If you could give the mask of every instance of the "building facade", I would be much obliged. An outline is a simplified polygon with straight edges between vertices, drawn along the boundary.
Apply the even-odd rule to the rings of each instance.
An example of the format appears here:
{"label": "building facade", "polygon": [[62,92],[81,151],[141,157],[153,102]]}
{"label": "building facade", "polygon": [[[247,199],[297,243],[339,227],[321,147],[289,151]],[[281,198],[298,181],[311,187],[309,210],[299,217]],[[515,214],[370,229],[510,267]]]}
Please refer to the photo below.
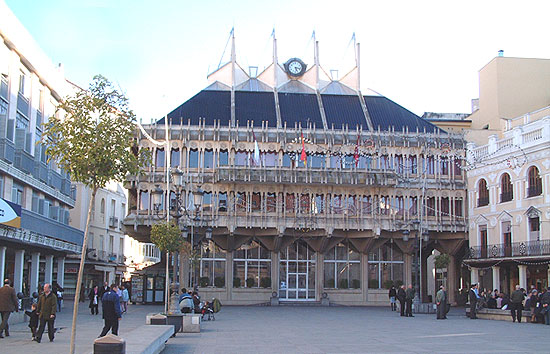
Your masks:
{"label": "building facade", "polygon": [[480,282],[484,287],[510,293],[517,284],[526,289],[534,286],[539,289],[548,287],[550,280],[550,194],[548,187],[550,180],[550,107],[545,107],[536,111],[506,120],[503,135],[500,139],[495,135],[489,138],[488,144],[477,146],[472,143],[468,145],[468,151],[469,235],[470,253],[466,263],[470,266],[472,282]]}
{"label": "building facade", "polygon": [[[55,107],[67,89],[62,70],[52,64],[2,0],[0,3],[0,199],[2,214],[2,222],[0,226],[0,279],[8,278],[13,281],[16,291],[28,296],[37,291],[40,284],[56,282],[63,287],[70,286],[65,280],[65,261],[67,256],[81,252],[83,233],[69,225],[69,210],[75,206],[75,196],[69,176],[52,161],[48,162],[44,147],[39,144],[42,132],[42,123],[55,113]],[[10,214],[21,221],[14,223],[7,219]]]}
{"label": "building facade", "polygon": [[[164,217],[168,199],[171,211],[181,212],[177,220],[184,236],[193,244],[199,257],[191,262],[181,261],[180,274],[182,285],[198,285],[205,298],[216,297],[228,304],[268,303],[272,297],[280,301],[322,301],[354,305],[387,304],[387,288],[392,285],[420,283],[426,295],[427,279],[427,259],[435,248],[450,255],[449,284],[451,299],[455,299],[458,282],[458,270],[466,238],[465,203],[464,143],[462,138],[444,132],[385,97],[361,93],[359,82],[358,44],[356,66],[340,80],[328,77],[320,66],[317,49],[312,67],[293,57],[282,66],[277,60],[275,39],[273,62],[260,74],[255,67],[246,72],[237,64],[233,39],[232,60],[209,76],[212,84],[153,125],[146,125],[138,134],[139,146],[152,152],[153,162],[144,175],[129,178],[126,183],[129,193],[129,214],[124,222],[128,233],[139,241],[149,242],[150,226]],[[161,279],[150,284],[156,292],[163,286]],[[419,267],[423,275],[415,280]],[[171,192],[166,193],[167,181]]]}
{"label": "building facade", "polygon": [[[121,225],[127,209],[127,198],[124,190],[119,183],[111,182],[107,187],[98,189],[92,209],[87,242],[87,250],[84,275],[84,289],[91,289],[95,285],[100,285],[104,282],[119,284],[123,278],[123,274],[126,270],[125,263],[125,235]],[[71,225],[81,230],[85,229],[91,195],[91,190],[81,183],[75,183],[77,199],[74,207],[71,211]],[[70,260],[68,267],[78,270],[80,257]]]}

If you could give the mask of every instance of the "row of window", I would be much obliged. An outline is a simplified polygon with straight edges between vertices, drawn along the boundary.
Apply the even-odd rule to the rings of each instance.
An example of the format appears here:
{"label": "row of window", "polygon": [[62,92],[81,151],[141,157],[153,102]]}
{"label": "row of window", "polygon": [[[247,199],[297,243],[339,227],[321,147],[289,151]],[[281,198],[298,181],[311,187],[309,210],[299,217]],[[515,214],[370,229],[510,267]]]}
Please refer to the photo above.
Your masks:
{"label": "row of window", "polygon": [[[99,235],[96,237],[93,232],[89,232],[88,239],[88,249],[94,249],[101,252],[106,251],[112,254],[115,253],[115,241],[116,243],[115,235],[108,235],[108,240],[109,242],[108,247],[105,247],[105,239],[104,235]],[[118,255],[124,255],[124,237],[119,237],[119,242]]]}
{"label": "row of window", "polygon": [[[282,193],[252,193],[238,192],[234,193],[234,203],[228,203],[228,192],[218,193],[206,192],[203,196],[202,207],[206,212],[216,208],[220,212],[226,212],[229,206],[233,206],[233,212],[276,212],[280,210],[292,214],[298,213],[305,214],[322,214],[326,212],[334,214],[347,214],[352,215],[369,214],[376,212],[382,215],[404,215],[406,211],[411,215],[418,215],[419,198],[415,196],[410,197],[396,196],[345,195],[339,194],[318,194],[312,195],[308,194]],[[461,198],[453,199],[446,197],[439,198],[433,197],[427,197],[425,205],[425,211],[427,216],[463,216],[463,202]],[[140,210],[147,210],[151,208],[151,201],[154,209],[164,210],[165,194],[156,199],[151,197],[149,191],[140,190]],[[176,205],[174,192],[171,192],[171,206]]]}
{"label": "row of window", "polygon": [[[512,256],[512,244],[513,240],[512,229],[512,225],[511,221],[503,221],[501,224],[501,233],[502,247],[500,251],[505,253],[498,256]],[[531,216],[527,218],[528,226],[528,241],[540,241],[541,237],[541,221],[539,216]],[[486,258],[491,245],[489,242],[489,236],[488,227],[486,224],[478,225],[479,238],[481,249],[481,254],[482,258]],[[529,251],[530,247],[526,247]]]}
{"label": "row of window", "polygon": [[[242,246],[233,253],[233,287],[262,288],[271,288],[271,253],[259,243],[251,242],[250,244]],[[324,254],[324,288],[344,289],[361,287],[361,255],[352,248],[348,242],[339,244]],[[403,254],[392,242],[372,251],[368,254],[369,288],[387,288],[394,284],[403,283]],[[291,284],[286,284],[286,274],[304,274],[311,272],[309,279],[312,284],[308,287],[313,288],[314,276],[315,252],[304,243],[298,242],[280,251],[280,287],[285,288]],[[202,244],[199,270],[201,286],[225,287],[225,273],[226,259],[225,252],[213,243],[213,242]]]}
{"label": "row of window", "polygon": [[[425,171],[429,176],[437,173],[441,175],[450,175],[452,167],[454,175],[458,176],[462,174],[462,160],[453,160],[441,156],[438,160],[433,156],[422,157],[414,155],[406,156],[400,155],[360,156],[356,157],[352,154],[342,155],[333,155],[315,154],[307,157],[305,162],[300,159],[300,154],[283,152],[281,161],[279,161],[279,153],[274,151],[260,152],[259,158],[255,157],[253,152],[238,150],[230,154],[228,150],[207,150],[189,149],[187,161],[187,168],[201,168],[210,169],[222,166],[229,166],[231,160],[234,166],[286,167],[290,168],[299,167],[343,169],[375,169],[394,170],[398,173],[418,174],[419,164],[421,172]],[[155,167],[160,168],[165,167],[166,161],[165,150],[158,147],[155,152]],[[171,167],[182,167],[180,149],[171,149],[170,160]]]}
{"label": "row of window", "polygon": [[[538,168],[535,166],[531,166],[528,170],[527,181],[528,185],[527,190],[527,197],[534,197],[542,194],[542,180]],[[512,181],[509,173],[503,173],[500,179],[500,191],[501,191],[499,201],[501,203],[512,201],[514,198],[514,190]],[[488,184],[486,179],[483,178],[478,181],[478,195],[477,206],[480,207],[489,205],[490,200]]]}

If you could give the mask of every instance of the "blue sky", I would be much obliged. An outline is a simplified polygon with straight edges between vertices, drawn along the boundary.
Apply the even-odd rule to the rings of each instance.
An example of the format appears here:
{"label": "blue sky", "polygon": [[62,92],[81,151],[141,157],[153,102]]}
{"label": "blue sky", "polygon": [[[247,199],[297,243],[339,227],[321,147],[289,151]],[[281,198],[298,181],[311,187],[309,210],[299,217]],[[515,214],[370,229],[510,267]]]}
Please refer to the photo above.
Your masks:
{"label": "blue sky", "polygon": [[4,0],[54,63],[63,62],[67,79],[85,87],[94,75],[100,73],[119,84],[129,97],[132,107],[144,121],[164,115],[206,86],[206,74],[218,66],[231,29],[235,27],[237,60],[244,67],[251,65],[268,66],[271,55],[270,34],[275,26],[279,45],[279,59],[281,63],[296,56],[311,64],[312,50],[311,34],[314,29],[320,44],[320,62],[327,69],[349,70],[353,57],[349,44],[353,31],[361,45],[362,89],[373,89],[418,114],[428,111],[445,112],[470,112],[470,99],[478,96],[478,70],[503,49],[506,56],[550,58],[547,19],[550,9],[549,1],[368,1],[291,1],[285,0],[273,1],[77,0]]}

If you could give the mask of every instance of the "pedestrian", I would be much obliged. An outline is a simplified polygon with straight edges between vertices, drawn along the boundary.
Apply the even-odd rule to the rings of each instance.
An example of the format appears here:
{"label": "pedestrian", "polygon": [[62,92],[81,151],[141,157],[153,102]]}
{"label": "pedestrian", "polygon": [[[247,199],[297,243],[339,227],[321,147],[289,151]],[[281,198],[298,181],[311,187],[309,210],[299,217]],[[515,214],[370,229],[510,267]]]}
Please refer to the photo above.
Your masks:
{"label": "pedestrian", "polygon": [[406,317],[414,317],[412,314],[412,305],[414,297],[415,296],[414,291],[412,285],[409,285],[406,291]]}
{"label": "pedestrian", "polygon": [[35,340],[39,321],[39,317],[37,309],[37,305],[38,304],[34,303],[30,306],[32,311],[25,311],[25,316],[26,314],[29,318],[29,322],[28,326],[31,330],[32,338],[32,340]]}
{"label": "pedestrian", "polygon": [[123,313],[127,312],[127,307],[129,300],[129,295],[128,291],[124,285],[121,286],[122,290],[122,300],[121,305],[122,311]]}
{"label": "pedestrian", "polygon": [[396,311],[396,297],[397,293],[395,287],[394,288],[393,284],[389,290],[389,294],[388,294],[390,302],[391,309],[392,311]]}
{"label": "pedestrian", "polygon": [[0,313],[1,317],[0,332],[0,338],[4,338],[3,333],[4,331],[6,336],[9,336],[9,329],[8,320],[12,312],[14,311],[18,312],[18,300],[16,294],[15,289],[10,286],[10,280],[5,278],[4,282],[4,286],[0,288]]}
{"label": "pedestrian", "polygon": [[512,293],[510,298],[511,304],[512,305],[510,305],[513,322],[515,322],[517,317],[518,323],[521,323],[523,306],[523,301],[525,297],[525,295],[522,290],[521,290],[519,285],[516,285],[515,288],[516,290]]}
{"label": "pedestrian", "polygon": [[447,307],[447,294],[444,286],[440,286],[440,290],[436,293],[437,317],[437,319],[446,319]]}
{"label": "pedestrian", "polygon": [[477,284],[472,284],[469,292],[470,310],[470,319],[477,319],[476,311],[477,307],[477,303],[479,296],[477,293]]}
{"label": "pedestrian", "polygon": [[90,301],[89,306],[92,315],[96,315],[98,314],[98,310],[100,298],[100,290],[99,290],[97,285],[91,289],[88,297]]}
{"label": "pedestrian", "polygon": [[186,288],[182,288],[182,291],[179,297],[179,307],[181,312],[184,313],[191,313],[193,309],[193,299],[192,295],[188,292]]}
{"label": "pedestrian", "polygon": [[50,284],[46,283],[44,286],[44,292],[40,296],[37,307],[37,311],[39,315],[40,322],[37,334],[35,339],[39,344],[41,341],[42,335],[45,329],[46,323],[48,326],[48,336],[51,343],[54,339],[54,332],[55,330],[54,323],[56,315],[57,301],[56,296],[52,293]]}
{"label": "pedestrian", "polygon": [[63,299],[63,295],[64,289],[56,282],[54,282],[53,290],[56,295],[57,301],[57,312],[61,312],[61,310]]}
{"label": "pedestrian", "polygon": [[198,291],[193,291],[193,299],[194,313],[197,314],[201,313],[200,300],[200,298],[198,294]]}
{"label": "pedestrian", "polygon": [[[529,306],[531,313],[531,323],[537,323],[537,309],[539,305],[539,295],[537,290],[533,289],[530,294],[529,297]],[[527,299],[526,302],[525,307],[527,307]]]}
{"label": "pedestrian", "polygon": [[544,317],[544,321],[546,325],[550,325],[550,285],[544,293],[544,295],[543,293],[540,299],[540,302],[542,306],[541,313]]}
{"label": "pedestrian", "polygon": [[405,310],[406,298],[405,285],[401,285],[397,292],[397,299],[399,300],[400,306],[400,316],[405,316]]}
{"label": "pedestrian", "polygon": [[110,290],[105,293],[102,298],[102,310],[104,322],[104,327],[99,337],[103,337],[111,330],[113,335],[118,335],[119,322],[121,318],[121,311],[119,297],[117,293],[118,288],[116,284],[112,284]]}

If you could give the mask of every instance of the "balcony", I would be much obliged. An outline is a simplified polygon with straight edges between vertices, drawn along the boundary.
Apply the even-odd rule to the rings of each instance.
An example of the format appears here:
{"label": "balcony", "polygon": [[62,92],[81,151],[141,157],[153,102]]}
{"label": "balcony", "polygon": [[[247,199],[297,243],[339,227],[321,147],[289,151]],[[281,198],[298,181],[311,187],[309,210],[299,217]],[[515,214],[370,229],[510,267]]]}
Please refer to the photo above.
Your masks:
{"label": "balcony", "polygon": [[15,152],[14,166],[24,172],[29,174],[33,172],[34,172],[35,162],[33,156],[24,150],[20,149],[16,149]]}
{"label": "balcony", "polygon": [[27,117],[29,116],[29,100],[20,93],[18,93],[17,108],[18,111]]}
{"label": "balcony", "polygon": [[480,207],[486,206],[489,205],[489,197],[480,197],[479,199],[478,197],[478,202],[477,206]]}
{"label": "balcony", "polygon": [[550,240],[537,240],[533,241],[518,242],[506,244],[499,244],[484,246],[474,246],[470,247],[468,257],[470,259],[487,259],[494,258],[517,257],[542,256],[550,256]]}
{"label": "balcony", "polygon": [[538,183],[533,186],[529,186],[527,192],[527,197],[532,197],[537,196],[542,194],[542,183]]}
{"label": "balcony", "polygon": [[74,244],[78,246],[82,246],[83,240],[83,232],[75,228],[68,226],[44,216],[26,209],[22,209],[21,227],[28,230],[54,238],[66,242]]}
{"label": "balcony", "polygon": [[7,139],[1,137],[0,142],[0,159],[1,159],[11,164],[14,162],[15,158],[15,147],[13,143]]}
{"label": "balcony", "polygon": [[276,167],[267,167],[259,168],[240,166],[231,166],[227,167],[219,167],[214,173],[214,182],[267,183],[298,184],[316,184],[349,185],[393,186],[397,184],[397,179],[394,172],[378,170],[360,171],[352,169],[347,170],[333,169],[296,169]]}
{"label": "balcony", "polygon": [[6,78],[2,76],[0,80],[0,98],[1,96],[4,100],[8,101],[8,82]]}
{"label": "balcony", "polygon": [[513,200],[513,193],[512,191],[508,191],[500,194],[500,201],[501,203],[508,202]]}
{"label": "balcony", "polygon": [[52,170],[49,171],[48,181],[48,185],[60,191],[62,190],[62,180],[63,180],[62,176],[58,173]]}

